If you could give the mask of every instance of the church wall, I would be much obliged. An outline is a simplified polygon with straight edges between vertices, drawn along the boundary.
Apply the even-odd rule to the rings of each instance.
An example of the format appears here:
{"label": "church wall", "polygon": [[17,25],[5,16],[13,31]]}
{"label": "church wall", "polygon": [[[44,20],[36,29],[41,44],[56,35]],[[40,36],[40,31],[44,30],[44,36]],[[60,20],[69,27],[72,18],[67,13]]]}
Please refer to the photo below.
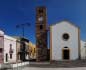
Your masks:
{"label": "church wall", "polygon": [[[57,24],[51,26],[52,34],[52,38],[51,36],[52,40],[52,45],[51,43],[52,47],[52,50],[51,48],[52,54],[51,53],[52,57],[52,60],[63,60],[62,55],[63,57],[62,50],[64,47],[68,47],[70,52],[70,60],[75,60],[79,58],[79,51],[78,47],[79,49],[78,44],[78,28],[70,24],[69,22],[64,21],[62,22],[61,22]],[[64,41],[62,38],[62,36],[64,33],[68,33],[69,35],[69,40],[68,41]]]}

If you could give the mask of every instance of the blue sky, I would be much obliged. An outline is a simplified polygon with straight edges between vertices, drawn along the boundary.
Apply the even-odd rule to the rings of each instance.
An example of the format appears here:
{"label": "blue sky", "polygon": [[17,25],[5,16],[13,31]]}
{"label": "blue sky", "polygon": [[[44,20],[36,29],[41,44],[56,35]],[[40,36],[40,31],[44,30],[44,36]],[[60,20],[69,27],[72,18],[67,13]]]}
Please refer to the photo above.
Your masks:
{"label": "blue sky", "polygon": [[22,34],[22,30],[20,29],[16,29],[16,25],[19,24],[30,23],[31,25],[30,27],[26,26],[25,29],[25,37],[26,37],[31,41],[34,43],[36,42],[35,33],[36,12],[35,9],[37,6],[46,6],[47,10],[47,18],[48,18],[47,22],[49,25],[53,23],[55,23],[61,20],[66,19],[67,19],[72,22],[76,25],[80,27],[81,31],[81,38],[82,40],[86,40],[86,0],[0,0],[0,28],[4,30],[5,32],[5,34],[13,36],[18,35],[16,36],[21,36]]}

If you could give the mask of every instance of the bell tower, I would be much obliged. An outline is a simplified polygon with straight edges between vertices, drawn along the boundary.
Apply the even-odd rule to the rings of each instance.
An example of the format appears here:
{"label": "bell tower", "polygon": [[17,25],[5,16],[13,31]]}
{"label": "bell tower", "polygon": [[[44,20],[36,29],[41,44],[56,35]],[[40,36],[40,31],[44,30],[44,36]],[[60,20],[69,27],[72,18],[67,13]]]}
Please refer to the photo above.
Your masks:
{"label": "bell tower", "polygon": [[37,53],[36,58],[37,56],[37,61],[46,61],[47,57],[47,24],[46,11],[46,7],[37,7],[36,10],[36,46],[37,50],[36,55]]}

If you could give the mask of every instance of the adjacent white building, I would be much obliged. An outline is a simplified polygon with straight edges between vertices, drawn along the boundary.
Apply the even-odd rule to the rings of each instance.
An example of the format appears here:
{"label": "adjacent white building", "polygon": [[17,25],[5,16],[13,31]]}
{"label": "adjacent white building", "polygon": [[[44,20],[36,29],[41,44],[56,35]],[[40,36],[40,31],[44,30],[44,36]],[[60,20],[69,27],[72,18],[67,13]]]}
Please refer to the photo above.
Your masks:
{"label": "adjacent white building", "polygon": [[14,62],[15,64],[16,60],[16,39],[10,36],[6,35],[4,35],[4,63],[13,63]]}
{"label": "adjacent white building", "polygon": [[86,42],[82,40],[81,41],[81,59],[86,59]]}
{"label": "adjacent white building", "polygon": [[0,63],[1,63],[5,62],[3,61],[4,57],[3,58],[4,52],[3,53],[4,48],[4,33],[1,29],[0,31]]}
{"label": "adjacent white building", "polygon": [[80,37],[79,28],[70,22],[66,20],[62,20],[64,21],[61,21],[57,23],[50,26],[50,58],[51,62],[53,60],[59,61],[57,60],[76,60],[80,58]]}

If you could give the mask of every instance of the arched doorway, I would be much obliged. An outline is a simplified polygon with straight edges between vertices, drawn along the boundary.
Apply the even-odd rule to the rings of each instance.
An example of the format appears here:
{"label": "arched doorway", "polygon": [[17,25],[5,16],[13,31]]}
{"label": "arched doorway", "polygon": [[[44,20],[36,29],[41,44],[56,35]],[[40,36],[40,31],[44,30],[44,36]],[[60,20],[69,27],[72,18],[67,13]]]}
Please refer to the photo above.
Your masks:
{"label": "arched doorway", "polygon": [[70,58],[70,49],[68,47],[64,47],[62,50],[62,51],[63,60],[69,60]]}

